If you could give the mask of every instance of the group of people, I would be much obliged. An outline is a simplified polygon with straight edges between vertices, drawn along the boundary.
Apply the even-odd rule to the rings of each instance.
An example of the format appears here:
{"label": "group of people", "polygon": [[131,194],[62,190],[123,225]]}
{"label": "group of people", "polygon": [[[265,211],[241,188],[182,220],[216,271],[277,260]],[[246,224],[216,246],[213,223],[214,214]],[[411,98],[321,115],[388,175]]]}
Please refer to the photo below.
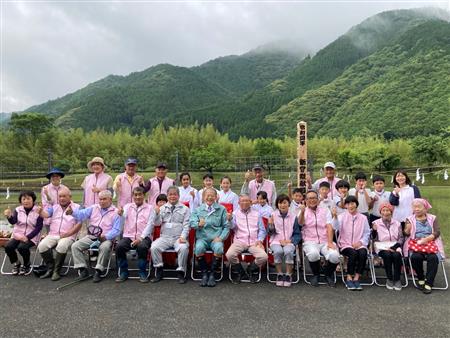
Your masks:
{"label": "group of people", "polygon": [[[420,195],[419,189],[411,183],[406,172],[399,169],[394,176],[394,191],[386,192],[384,178],[380,176],[373,177],[374,192],[367,188],[367,176],[361,172],[355,176],[356,184],[352,189],[349,183],[336,177],[336,165],[328,161],[324,167],[324,176],[313,183],[307,177],[308,191],[304,196],[299,188],[292,189],[289,184],[288,194],[277,195],[275,183],[265,177],[264,167],[257,164],[245,174],[245,180],[239,195],[231,191],[232,179],[226,176],[220,179],[220,191],[214,188],[213,174],[204,174],[202,190],[192,188],[190,173],[182,173],[179,178],[180,188],[167,175],[167,165],[161,162],[156,165],[154,177],[146,181],[137,172],[138,160],[129,157],[125,162],[125,170],[114,179],[105,172],[106,166],[102,158],[96,156],[87,164],[91,173],[82,181],[83,197],[81,205],[72,201],[70,189],[61,183],[64,173],[56,167],[46,175],[50,182],[41,191],[42,206],[36,203],[36,193],[24,190],[19,197],[20,206],[13,210],[7,209],[4,214],[14,229],[5,251],[13,267],[12,274],[21,275],[30,273],[30,248],[35,245],[48,269],[39,278],[50,278],[55,281],[61,279],[61,270],[69,250],[80,279],[90,276],[85,254],[87,250],[98,252],[93,277],[94,282],[101,282],[109,263],[111,252],[115,250],[118,272],[117,283],[124,282],[129,278],[127,252],[135,250],[138,261],[139,282],[149,282],[149,263],[154,267],[154,276],[150,281],[156,283],[165,278],[166,249],[176,253],[176,272],[179,283],[185,283],[189,256],[190,234],[194,232],[193,252],[201,277],[200,286],[216,286],[216,272],[221,270],[224,258],[228,261],[232,283],[238,283],[244,278],[257,283],[261,271],[267,263],[269,252],[273,257],[276,273],[276,286],[290,287],[298,248],[304,252],[312,272],[311,285],[318,286],[321,270],[329,287],[335,287],[334,275],[341,256],[346,257],[346,287],[350,290],[362,290],[360,279],[366,266],[369,250],[373,250],[382,259],[387,277],[386,288],[401,291],[400,272],[405,257],[410,257],[421,291],[431,293],[439,262],[444,254],[437,217],[428,212],[431,207]],[[246,268],[241,264],[241,255],[244,251],[254,257]],[[117,194],[117,205],[113,204],[113,193]],[[16,251],[23,257],[21,264]],[[427,264],[426,274],[423,265],[425,260]],[[47,234],[41,238],[42,228]]]}

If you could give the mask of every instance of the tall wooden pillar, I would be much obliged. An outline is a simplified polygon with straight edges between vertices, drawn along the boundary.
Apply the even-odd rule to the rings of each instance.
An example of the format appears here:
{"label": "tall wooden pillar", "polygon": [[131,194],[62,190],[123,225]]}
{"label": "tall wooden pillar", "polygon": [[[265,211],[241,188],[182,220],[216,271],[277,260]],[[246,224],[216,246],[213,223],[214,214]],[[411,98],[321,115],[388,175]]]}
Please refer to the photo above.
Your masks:
{"label": "tall wooden pillar", "polygon": [[298,164],[297,171],[297,185],[301,190],[304,195],[307,190],[306,176],[307,174],[307,122],[302,121],[297,124],[297,166]]}

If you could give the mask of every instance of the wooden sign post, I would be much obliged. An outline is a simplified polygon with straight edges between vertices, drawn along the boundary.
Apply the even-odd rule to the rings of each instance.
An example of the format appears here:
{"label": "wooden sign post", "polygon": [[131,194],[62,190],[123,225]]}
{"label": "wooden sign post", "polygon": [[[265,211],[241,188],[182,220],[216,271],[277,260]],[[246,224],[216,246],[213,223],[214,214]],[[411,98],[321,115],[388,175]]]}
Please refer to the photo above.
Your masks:
{"label": "wooden sign post", "polygon": [[297,166],[298,164],[297,173],[297,185],[301,190],[302,194],[306,194],[307,188],[306,178],[307,172],[307,122],[302,121],[297,124]]}

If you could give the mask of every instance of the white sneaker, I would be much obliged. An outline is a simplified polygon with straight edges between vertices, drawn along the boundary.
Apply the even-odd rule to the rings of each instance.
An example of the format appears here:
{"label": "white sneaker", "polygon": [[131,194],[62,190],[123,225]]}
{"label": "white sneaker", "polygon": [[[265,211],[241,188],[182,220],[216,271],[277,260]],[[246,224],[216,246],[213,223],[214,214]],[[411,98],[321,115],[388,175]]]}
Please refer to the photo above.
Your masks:
{"label": "white sneaker", "polygon": [[387,278],[386,284],[386,288],[389,290],[394,290],[394,282],[392,280],[388,279]]}
{"label": "white sneaker", "polygon": [[394,290],[397,291],[401,291],[402,289],[402,285],[400,280],[396,281],[394,283]]}

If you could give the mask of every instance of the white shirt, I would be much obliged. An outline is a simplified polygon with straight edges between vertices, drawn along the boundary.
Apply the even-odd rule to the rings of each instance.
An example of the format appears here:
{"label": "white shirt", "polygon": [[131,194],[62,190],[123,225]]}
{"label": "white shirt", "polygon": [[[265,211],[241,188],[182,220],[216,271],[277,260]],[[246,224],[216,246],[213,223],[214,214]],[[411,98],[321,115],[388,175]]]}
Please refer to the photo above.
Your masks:
{"label": "white shirt", "polygon": [[195,197],[192,197],[191,192],[192,191],[194,191],[195,195],[194,196],[197,194],[197,190],[189,185],[186,189],[182,186],[179,187],[180,197],[180,199],[179,199],[181,203],[187,202],[189,203],[189,207],[191,211],[192,212],[195,208]]}
{"label": "white shirt", "polygon": [[224,192],[222,189],[220,192],[219,190],[219,203],[229,203],[233,205],[233,211],[238,210],[239,208],[239,197],[237,194],[230,190],[228,192]]}
{"label": "white shirt", "polygon": [[[357,210],[358,212],[363,213],[368,213],[369,209],[368,202],[367,204],[366,198],[364,193],[362,193],[358,192],[358,200],[359,204]],[[352,196],[356,196],[356,188],[351,188],[349,191],[349,195]],[[368,194],[371,199],[373,196],[373,194],[370,189],[366,188],[365,190]]]}
{"label": "white shirt", "polygon": [[399,193],[399,205],[394,207],[393,219],[394,219],[400,222],[404,222],[408,216],[412,215],[412,202],[414,198],[414,189],[410,186],[409,185],[402,188],[401,189]]}
{"label": "white shirt", "polygon": [[371,214],[378,217],[381,217],[381,215],[379,211],[379,207],[383,204],[385,203],[389,203],[389,200],[390,192],[384,190],[380,192],[374,191],[373,193],[373,197],[377,197],[379,199],[375,201],[372,208]]}

